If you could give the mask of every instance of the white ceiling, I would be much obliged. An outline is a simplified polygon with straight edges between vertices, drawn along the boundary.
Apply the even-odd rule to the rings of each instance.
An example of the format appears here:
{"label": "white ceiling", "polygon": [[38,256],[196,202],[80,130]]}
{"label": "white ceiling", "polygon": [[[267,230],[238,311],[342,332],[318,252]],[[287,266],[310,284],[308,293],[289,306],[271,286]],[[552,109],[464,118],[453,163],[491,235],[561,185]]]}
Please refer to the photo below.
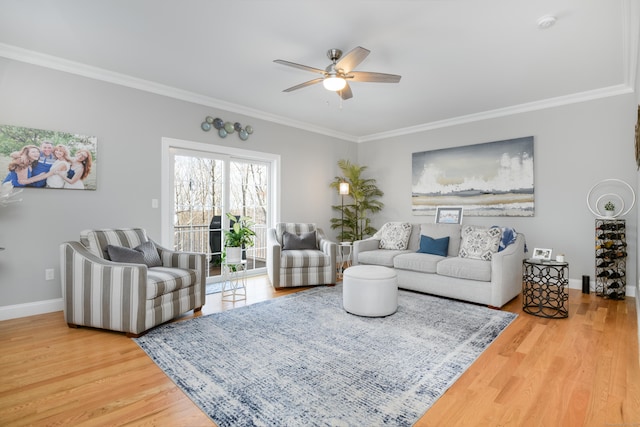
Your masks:
{"label": "white ceiling", "polygon": [[[197,102],[214,107],[311,130],[353,141],[364,141],[472,120],[632,91],[637,66],[638,34],[635,0],[413,0],[365,1],[289,0],[0,0],[0,56],[55,68]],[[354,98],[344,101],[318,84],[286,94],[281,91],[318,75],[272,62],[278,58],[323,69],[331,62],[325,57],[327,49],[338,48],[346,52],[358,45],[371,50],[370,56],[355,69],[403,75],[399,84],[351,83]],[[545,30],[537,28],[536,21],[547,13],[558,17],[555,25]]]}

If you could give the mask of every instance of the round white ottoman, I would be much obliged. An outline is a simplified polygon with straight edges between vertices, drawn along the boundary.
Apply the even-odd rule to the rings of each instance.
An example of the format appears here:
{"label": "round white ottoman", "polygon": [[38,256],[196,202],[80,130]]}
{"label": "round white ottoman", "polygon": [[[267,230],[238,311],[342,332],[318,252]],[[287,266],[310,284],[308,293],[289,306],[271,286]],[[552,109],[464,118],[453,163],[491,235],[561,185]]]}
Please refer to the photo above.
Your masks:
{"label": "round white ottoman", "polygon": [[345,269],[343,277],[343,306],[346,311],[353,314],[361,316],[375,317],[386,316],[395,313],[397,309],[397,279],[395,271],[393,269],[381,266],[367,265],[357,265]]}

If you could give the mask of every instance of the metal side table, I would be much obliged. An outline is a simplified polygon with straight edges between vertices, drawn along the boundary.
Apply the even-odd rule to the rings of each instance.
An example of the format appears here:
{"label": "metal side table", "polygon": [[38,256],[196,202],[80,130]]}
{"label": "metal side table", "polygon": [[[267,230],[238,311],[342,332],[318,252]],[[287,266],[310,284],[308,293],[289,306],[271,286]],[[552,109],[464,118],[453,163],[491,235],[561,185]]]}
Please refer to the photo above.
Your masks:
{"label": "metal side table", "polygon": [[568,300],[568,294],[566,290],[568,288],[569,264],[565,262],[549,261],[545,261],[534,259],[525,259],[523,262],[523,301],[523,311],[536,316],[548,318],[564,318],[568,317],[568,310],[566,304]]}
{"label": "metal side table", "polygon": [[222,266],[223,277],[222,296],[222,301],[230,301],[234,302],[242,300],[246,300],[246,271],[247,261],[243,260],[239,263],[223,263]]}

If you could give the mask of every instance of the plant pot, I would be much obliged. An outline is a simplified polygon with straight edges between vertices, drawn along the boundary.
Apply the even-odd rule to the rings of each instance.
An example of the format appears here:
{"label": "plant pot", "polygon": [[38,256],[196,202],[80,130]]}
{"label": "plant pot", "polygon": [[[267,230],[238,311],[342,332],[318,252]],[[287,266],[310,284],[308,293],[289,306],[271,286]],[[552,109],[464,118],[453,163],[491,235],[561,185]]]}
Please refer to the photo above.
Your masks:
{"label": "plant pot", "polygon": [[226,255],[225,262],[228,264],[240,264],[242,261],[242,248],[240,247],[226,247],[225,250]]}

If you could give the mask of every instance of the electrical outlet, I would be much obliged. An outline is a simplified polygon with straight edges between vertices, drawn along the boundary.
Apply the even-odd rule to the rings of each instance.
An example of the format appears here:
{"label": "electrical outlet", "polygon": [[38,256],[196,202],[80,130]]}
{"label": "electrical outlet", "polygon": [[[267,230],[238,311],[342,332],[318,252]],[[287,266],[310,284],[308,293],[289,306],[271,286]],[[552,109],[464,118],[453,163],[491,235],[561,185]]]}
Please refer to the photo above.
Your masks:
{"label": "electrical outlet", "polygon": [[54,280],[55,276],[54,271],[54,269],[46,269],[45,272],[45,280],[49,281],[50,280]]}

